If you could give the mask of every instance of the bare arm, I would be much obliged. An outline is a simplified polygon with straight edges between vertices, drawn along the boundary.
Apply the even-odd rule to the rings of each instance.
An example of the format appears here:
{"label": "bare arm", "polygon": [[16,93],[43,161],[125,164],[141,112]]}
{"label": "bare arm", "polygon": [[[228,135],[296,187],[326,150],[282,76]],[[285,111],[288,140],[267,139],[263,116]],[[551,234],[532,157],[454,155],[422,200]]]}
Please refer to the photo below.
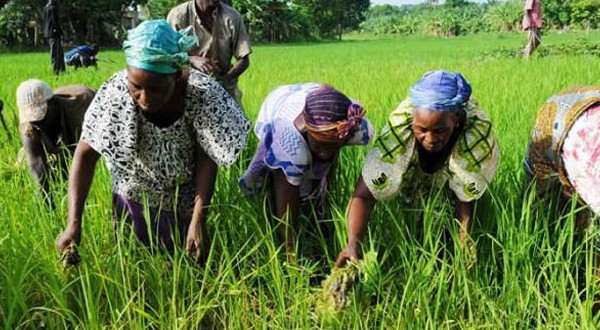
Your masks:
{"label": "bare arm", "polygon": [[351,200],[347,216],[348,220],[348,243],[346,247],[338,256],[335,267],[343,267],[347,260],[356,260],[360,258],[360,244],[366,234],[366,230],[368,219],[376,203],[376,200],[373,196],[364,182],[364,180],[361,176],[358,182]]}
{"label": "bare arm", "polygon": [[202,255],[206,256],[208,245],[208,238],[206,230],[205,220],[209,210],[209,206],[211,201],[218,172],[218,165],[200,148],[196,148],[196,165],[194,171],[194,176],[195,194],[193,215],[189,227],[186,242],[186,253],[191,256],[193,255],[197,260],[201,260]]}
{"label": "bare arm", "polygon": [[273,172],[272,205],[274,216],[281,222],[280,227],[280,236],[285,245],[286,250],[289,254],[293,254],[295,251],[295,241],[297,224],[297,220],[299,216],[300,202],[300,196],[299,187],[291,184],[287,181],[284,173],[281,170],[277,170]]}
{"label": "bare arm", "polygon": [[474,202],[467,202],[457,201],[455,208],[456,216],[460,222],[459,239],[461,244],[464,244],[465,239],[468,237],[469,232],[469,228],[470,222],[472,218]]}
{"label": "bare arm", "polygon": [[91,186],[97,162],[101,155],[93,149],[87,143],[80,141],[75,151],[73,162],[69,177],[68,192],[68,222],[66,228],[57,241],[57,248],[59,252],[63,252],[69,245],[72,242],[79,244],[81,237],[82,215],[87,197]]}
{"label": "bare arm", "polygon": [[223,80],[231,81],[239,77],[249,66],[249,55],[247,55],[237,60],[227,73],[220,78]]}

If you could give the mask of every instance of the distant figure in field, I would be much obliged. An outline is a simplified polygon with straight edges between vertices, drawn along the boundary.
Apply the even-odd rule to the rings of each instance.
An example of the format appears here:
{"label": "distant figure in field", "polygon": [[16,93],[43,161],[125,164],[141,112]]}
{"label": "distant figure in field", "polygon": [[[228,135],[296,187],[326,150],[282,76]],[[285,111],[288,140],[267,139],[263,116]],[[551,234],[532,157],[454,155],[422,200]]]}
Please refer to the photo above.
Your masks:
{"label": "distant figure in field", "polygon": [[239,106],[215,80],[195,69],[189,69],[188,52],[196,40],[182,31],[177,32],[164,20],[148,20],[129,31],[123,45],[128,69],[117,72],[102,85],[86,113],[80,141],[76,149],[69,178],[69,201],[68,224],[57,242],[58,252],[70,251],[73,244],[79,244],[85,203],[100,155],[104,157],[111,176],[113,223],[115,230],[123,223],[143,245],[172,252],[176,246],[185,247],[187,253],[196,258],[206,254],[209,248],[206,232],[206,218],[214,189],[218,167],[233,164],[244,147],[250,123]]}
{"label": "distant figure in field", "polygon": [[[238,11],[226,4],[218,0],[192,0],[174,7],[167,16],[167,21],[177,30],[187,28],[191,26],[197,39],[197,48],[192,51],[192,55],[198,55],[190,57],[191,65],[195,68],[214,77],[241,106],[242,93],[237,86],[238,77],[249,67],[249,56],[252,52],[249,36],[244,25],[242,18]],[[237,61],[232,65],[232,58]]]}
{"label": "distant figure in field", "polygon": [[61,45],[62,30],[60,26],[60,20],[58,0],[49,0],[45,6],[43,11],[44,25],[43,29],[44,37],[48,39],[50,49],[51,61],[54,74],[58,74],[65,71],[64,54],[62,44]]}
{"label": "distant figure in field", "polygon": [[360,246],[366,234],[367,221],[377,201],[395,198],[410,199],[434,189],[444,188],[455,203],[455,216],[460,222],[458,237],[462,246],[468,245],[469,251],[473,249],[469,239],[469,227],[473,214],[474,203],[483,195],[495,174],[500,156],[500,151],[491,122],[483,111],[479,109],[471,98],[471,87],[460,73],[452,73],[440,70],[427,73],[410,88],[409,95],[389,116],[388,123],[381,132],[366,159],[347,214],[348,228],[348,244],[338,257],[336,267],[342,267],[346,261],[360,259]]}
{"label": "distant figure in field", "polygon": [[12,137],[11,136],[10,132],[6,123],[2,112],[4,104],[2,100],[0,100],[0,121],[7,135],[8,140],[10,141]]}
{"label": "distant figure in field", "polygon": [[[344,164],[339,164],[339,155],[341,148],[347,145],[366,145],[374,132],[367,118],[363,118],[365,111],[361,105],[330,86],[316,83],[305,83],[278,87],[269,94],[261,107],[256,124],[255,132],[259,139],[259,145],[251,164],[239,181],[241,188],[247,195],[268,194],[273,216],[283,223],[279,226],[282,241],[291,257],[295,252],[295,244],[300,224],[301,208],[308,209],[314,207],[315,213],[321,220],[331,218],[325,213],[327,193],[333,180],[335,168]],[[318,232],[308,233],[318,237]]]}
{"label": "distant figure in field", "polygon": [[72,66],[77,69],[81,67],[85,68],[91,66],[97,67],[97,54],[99,50],[98,46],[94,44],[90,45],[84,45],[78,46],[68,51],[65,55],[65,63],[70,66]]}
{"label": "distant figure in field", "polygon": [[19,131],[25,154],[29,165],[30,171],[50,204],[52,200],[49,191],[49,181],[54,173],[59,177],[67,172],[70,158],[79,140],[84,115],[95,94],[94,90],[82,85],[73,85],[61,87],[53,91],[48,84],[35,78],[22,82],[17,89],[16,98],[19,114]]}
{"label": "distant figure in field", "polygon": [[551,198],[558,197],[558,207],[567,209],[570,198],[576,195],[580,204],[589,207],[585,211],[578,213],[577,218],[578,225],[582,228],[588,226],[592,213],[600,217],[600,86],[586,86],[567,89],[549,98],[538,112],[526,155],[525,168],[528,177],[536,183],[537,191],[540,196]]}
{"label": "distant figure in field", "polygon": [[534,51],[541,43],[541,39],[542,35],[541,31],[542,25],[542,7],[541,0],[526,0],[524,8],[524,15],[522,24],[522,28],[524,31],[528,31],[528,39],[527,44],[524,50],[524,57],[529,58]]}

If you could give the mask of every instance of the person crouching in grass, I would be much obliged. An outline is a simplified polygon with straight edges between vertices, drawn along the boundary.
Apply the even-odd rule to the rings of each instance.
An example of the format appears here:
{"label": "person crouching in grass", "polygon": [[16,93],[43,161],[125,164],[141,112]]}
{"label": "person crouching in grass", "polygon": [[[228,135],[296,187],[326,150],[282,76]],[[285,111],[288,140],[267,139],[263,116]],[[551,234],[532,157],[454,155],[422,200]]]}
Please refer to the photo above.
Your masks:
{"label": "person crouching in grass", "polygon": [[19,134],[23,146],[22,150],[25,154],[31,175],[37,183],[47,204],[54,207],[50,184],[53,178],[60,180],[65,180],[68,172],[68,164],[79,140],[85,112],[95,96],[95,90],[83,85],[68,85],[52,90],[46,82],[36,79],[28,79],[20,84],[16,92],[16,100],[19,113]]}
{"label": "person crouching in grass", "polygon": [[[81,139],[76,149],[69,179],[68,198],[68,224],[56,244],[59,252],[67,251],[72,243],[79,244],[81,239],[82,214],[99,156],[104,156],[111,176],[114,226],[124,219],[142,244],[152,246],[153,241],[162,249],[173,251],[177,243],[182,242],[188,254],[198,258],[208,250],[208,238],[205,234],[205,220],[214,189],[218,165],[229,165],[235,162],[244,146],[250,123],[239,106],[215,80],[197,70],[188,68],[188,52],[196,40],[186,35],[188,30],[177,32],[165,20],[150,20],[129,31],[124,47],[128,68],[115,74],[101,86],[85,117]],[[145,214],[145,203],[149,208],[149,219]]]}
{"label": "person crouching in grass", "polygon": [[[583,208],[576,213],[576,225],[582,231],[588,227],[592,218],[600,216],[600,86],[584,86],[566,89],[549,98],[538,112],[532,134],[530,138],[525,163],[525,170],[529,180],[535,184],[537,194],[542,197],[546,205],[555,200],[559,213],[567,213],[571,208],[571,198],[576,198],[577,206]],[[600,242],[596,242],[596,276],[600,281]],[[596,302],[596,310],[600,307]]]}
{"label": "person crouching in grass", "polygon": [[455,203],[455,215],[460,222],[459,239],[463,247],[468,237],[469,225],[473,216],[474,202],[483,195],[495,174],[500,156],[500,150],[490,121],[471,99],[471,87],[460,73],[453,73],[439,70],[427,73],[410,88],[409,96],[390,114],[387,126],[383,128],[367,157],[350,203],[347,215],[348,229],[348,243],[344,250],[339,253],[335,266],[342,267],[349,260],[361,259],[360,244],[365,236],[367,221],[377,201],[399,197],[409,197],[420,191],[448,186]]}
{"label": "person crouching in grass", "polygon": [[[259,144],[253,160],[239,182],[243,191],[249,196],[268,193],[273,217],[280,222],[279,227],[280,237],[290,258],[294,259],[300,225],[301,209],[314,207],[315,214],[321,219],[326,219],[326,198],[339,158],[340,149],[347,145],[366,145],[373,134],[373,130],[368,120],[364,118],[365,110],[360,104],[330,86],[317,83],[300,84],[279,86],[269,94],[261,107],[255,128],[255,132],[259,139]],[[327,234],[325,238],[332,239],[332,235]]]}

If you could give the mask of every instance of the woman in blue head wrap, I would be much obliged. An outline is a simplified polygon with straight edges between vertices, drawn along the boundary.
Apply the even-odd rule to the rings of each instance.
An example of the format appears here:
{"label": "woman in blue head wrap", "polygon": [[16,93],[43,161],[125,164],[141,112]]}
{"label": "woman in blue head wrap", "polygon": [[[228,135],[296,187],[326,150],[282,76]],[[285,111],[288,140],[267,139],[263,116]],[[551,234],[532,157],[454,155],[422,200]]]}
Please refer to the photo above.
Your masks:
{"label": "woman in blue head wrap", "polygon": [[203,235],[204,221],[214,188],[218,165],[230,165],[235,161],[243,148],[250,123],[239,106],[218,83],[199,71],[188,68],[188,51],[195,41],[184,31],[176,32],[163,19],[144,22],[129,32],[124,47],[128,68],[115,74],[101,86],[85,116],[80,142],[75,152],[69,183],[69,207],[67,227],[56,243],[59,252],[72,251],[71,247],[80,242],[82,215],[86,198],[93,178],[95,166],[100,156],[104,156],[110,173],[113,196],[113,225],[125,221],[143,244],[172,251],[178,242],[183,243],[188,253],[198,257],[206,250],[206,235]]}
{"label": "woman in blue head wrap", "polygon": [[460,223],[459,236],[462,245],[468,236],[468,228],[472,215],[474,201],[482,196],[493,177],[500,157],[500,151],[489,119],[471,100],[471,87],[461,74],[438,70],[427,73],[410,88],[408,97],[390,114],[388,124],[384,127],[367,157],[358,183],[350,203],[348,214],[348,244],[338,257],[336,267],[343,266],[347,260],[360,258],[360,243],[365,235],[367,220],[377,201],[388,199],[401,195],[405,200],[436,187],[449,187],[455,203],[455,213]]}

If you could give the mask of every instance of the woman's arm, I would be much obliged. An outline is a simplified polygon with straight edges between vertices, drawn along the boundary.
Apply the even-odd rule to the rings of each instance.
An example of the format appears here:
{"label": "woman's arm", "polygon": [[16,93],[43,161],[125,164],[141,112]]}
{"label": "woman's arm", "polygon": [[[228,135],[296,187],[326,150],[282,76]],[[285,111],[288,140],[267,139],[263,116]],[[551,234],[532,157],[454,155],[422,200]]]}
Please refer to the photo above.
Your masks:
{"label": "woman's arm", "polygon": [[186,242],[186,252],[189,256],[193,256],[198,260],[203,260],[202,256],[206,256],[209,242],[206,230],[205,220],[208,213],[208,209],[211,201],[218,172],[218,165],[200,148],[196,148],[196,163],[194,171],[194,179],[195,191],[194,208],[192,218],[188,230]]}
{"label": "woman's arm", "polygon": [[351,200],[348,212],[348,243],[346,247],[338,256],[335,266],[336,268],[341,267],[349,260],[356,260],[360,258],[360,243],[364,238],[366,231],[367,222],[371,212],[376,204],[376,200],[366,185],[362,176],[361,176],[358,182]]}
{"label": "woman's arm", "polygon": [[92,183],[96,164],[101,155],[93,149],[87,143],[80,141],[75,151],[71,171],[69,176],[68,197],[68,222],[66,228],[59,238],[56,243],[58,251],[62,253],[72,242],[79,244],[81,237],[82,215],[87,197]]}
{"label": "woman's arm", "polygon": [[472,218],[474,202],[463,202],[459,200],[456,203],[455,209],[456,215],[459,221],[460,221],[459,238],[461,245],[465,245],[465,240],[469,235],[469,228],[470,222]]}
{"label": "woman's arm", "polygon": [[275,170],[273,174],[273,185],[271,194],[273,216],[280,222],[279,226],[280,238],[284,243],[287,253],[292,257],[295,252],[295,243],[297,224],[300,208],[300,196],[299,187],[293,185],[288,182],[285,175],[282,170]]}

